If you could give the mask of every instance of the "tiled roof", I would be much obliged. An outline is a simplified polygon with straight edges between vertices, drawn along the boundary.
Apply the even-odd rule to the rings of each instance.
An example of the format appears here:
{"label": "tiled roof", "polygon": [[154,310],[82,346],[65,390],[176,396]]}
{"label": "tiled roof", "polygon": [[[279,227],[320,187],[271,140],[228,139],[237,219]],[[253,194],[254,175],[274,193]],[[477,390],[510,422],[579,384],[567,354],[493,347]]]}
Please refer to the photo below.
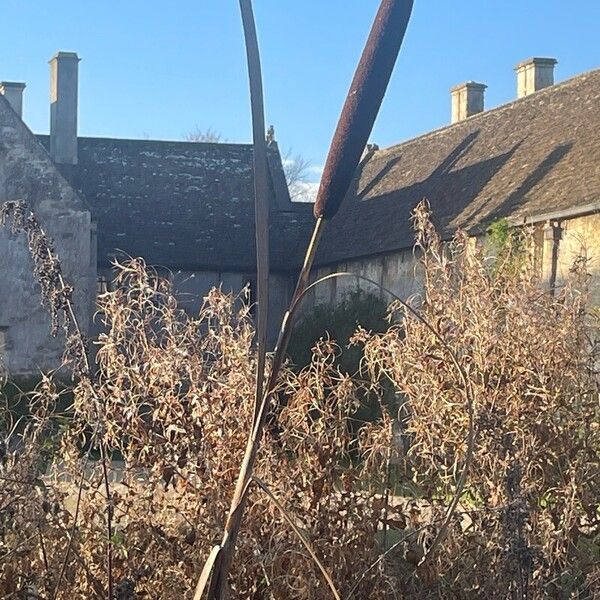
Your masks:
{"label": "tiled roof", "polygon": [[475,232],[482,230],[493,221],[503,217],[517,219],[555,211],[573,210],[600,201],[600,70],[595,70],[526,97],[393,147],[375,152],[358,170],[354,183],[339,212],[327,227],[317,257],[318,263],[324,264],[412,247],[411,211],[421,199],[427,198],[431,204],[434,220],[444,236],[449,236],[459,227]]}
{"label": "tiled roof", "polygon": [[[600,201],[600,70],[596,70],[390,148],[373,152],[359,167],[352,186],[336,217],[327,225],[317,256],[317,264],[328,264],[412,247],[413,243],[411,212],[423,197],[430,202],[435,223],[446,238],[460,227],[472,232],[482,232],[491,222],[504,217],[514,220],[559,211],[574,211]],[[90,206],[98,227],[99,265],[106,265],[116,251],[145,258],[149,263],[175,269],[235,271],[255,269],[252,145],[96,138],[79,138],[79,162],[71,178]],[[278,150],[275,144],[269,150],[271,185],[271,264],[274,271],[289,271],[298,269],[313,225],[312,204],[290,202]],[[48,136],[37,136],[45,146]]]}
{"label": "tiled roof", "polygon": [[[255,266],[254,199],[252,145],[242,144],[184,142],[97,138],[81,137],[78,141],[79,162],[72,176],[73,182],[91,206],[97,229],[99,265],[106,265],[112,256],[121,252],[133,256],[142,256],[150,264],[176,269],[232,271],[253,270]],[[283,271],[296,269],[309,236],[313,220],[310,205],[290,202],[277,148],[274,144],[269,150],[271,225],[271,265],[273,270]],[[47,136],[39,136],[40,141],[47,145]]]}

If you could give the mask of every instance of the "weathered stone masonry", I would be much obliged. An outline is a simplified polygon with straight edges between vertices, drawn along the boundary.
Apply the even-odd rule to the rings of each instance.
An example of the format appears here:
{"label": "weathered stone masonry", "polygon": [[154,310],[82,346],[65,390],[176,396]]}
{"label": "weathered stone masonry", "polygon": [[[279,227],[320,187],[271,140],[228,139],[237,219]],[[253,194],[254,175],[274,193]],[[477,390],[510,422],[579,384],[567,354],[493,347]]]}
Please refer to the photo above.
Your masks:
{"label": "weathered stone masonry", "polygon": [[[54,241],[57,252],[61,258],[65,276],[75,287],[74,301],[79,319],[86,331],[89,325],[96,278],[96,266],[92,240],[91,213],[85,203],[58,171],[49,156],[4,97],[0,95],[0,202],[23,199],[31,206],[45,231]],[[40,305],[39,288],[32,275],[32,266],[26,242],[22,235],[16,236],[4,229],[0,229],[0,328],[3,332],[5,366],[10,372],[35,374],[56,367],[63,340],[50,338],[50,316]]]}

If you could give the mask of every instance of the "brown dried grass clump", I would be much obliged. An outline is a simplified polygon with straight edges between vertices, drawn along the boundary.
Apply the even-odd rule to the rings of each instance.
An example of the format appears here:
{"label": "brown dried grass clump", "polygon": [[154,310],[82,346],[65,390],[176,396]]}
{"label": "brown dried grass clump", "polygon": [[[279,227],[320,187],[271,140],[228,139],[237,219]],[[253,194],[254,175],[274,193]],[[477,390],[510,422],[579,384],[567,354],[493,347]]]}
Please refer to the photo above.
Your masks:
{"label": "brown dried grass clump", "polygon": [[[449,246],[439,242],[424,204],[416,212],[417,243],[422,252],[424,288],[418,314],[401,304],[392,306],[395,317],[388,331],[377,335],[358,330],[354,342],[364,344],[363,372],[348,376],[336,367],[336,345],[327,338],[315,347],[310,365],[298,373],[284,368],[278,378],[275,399],[249,488],[249,498],[229,578],[233,598],[331,598],[333,585],[342,598],[591,598],[599,577],[598,450],[598,360],[594,326],[586,315],[584,264],[576,266],[571,279],[553,296],[543,291],[514,244],[506,246],[494,261],[460,232]],[[197,316],[187,316],[178,306],[171,287],[138,260],[116,265],[115,290],[100,297],[99,314],[106,327],[97,342],[97,372],[90,375],[72,350],[65,357],[79,365],[79,382],[65,393],[47,376],[30,398],[29,417],[18,420],[11,405],[0,408],[0,596],[8,598],[104,598],[111,587],[115,598],[192,598],[199,569],[221,537],[254,414],[256,355],[250,310],[245,297],[234,298],[217,289],[210,292]],[[381,398],[382,416],[370,423],[350,424],[363,398]],[[390,385],[394,388],[398,413],[389,410]]]}
{"label": "brown dried grass clump", "polygon": [[[467,463],[467,478],[457,511],[441,544],[422,572],[430,590],[420,590],[417,597],[592,598],[600,582],[600,520],[598,324],[586,314],[587,303],[585,262],[578,260],[565,284],[553,294],[543,291],[526,252],[531,242],[528,234],[512,235],[492,259],[487,248],[459,232],[450,244],[443,244],[430,222],[427,204],[420,205],[415,214],[418,247],[422,252],[423,288],[421,314],[440,336],[399,305],[395,307],[399,322],[382,335],[357,334],[356,339],[364,343],[365,363],[373,377],[387,377],[394,383],[411,417],[404,422],[409,448],[401,464],[401,479],[411,482],[430,505],[447,507]],[[450,350],[468,377],[472,398],[467,398],[461,374],[449,358]],[[471,425],[474,435],[471,452],[468,441]]]}
{"label": "brown dried grass clump", "polygon": [[[169,284],[148,270],[140,259],[117,266],[116,290],[101,296],[99,309],[106,329],[97,342],[98,375],[93,379],[84,377],[74,389],[68,420],[55,415],[58,396],[50,379],[33,395],[32,420],[18,435],[20,441],[3,464],[0,496],[3,536],[0,548],[0,591],[3,598],[22,593],[29,586],[42,598],[52,598],[58,585],[60,598],[86,598],[106,590],[106,556],[110,545],[115,594],[120,598],[191,598],[198,570],[221,533],[245,447],[254,409],[255,350],[252,345],[254,333],[247,302],[216,289],[209,293],[198,316],[190,317],[179,309]],[[352,465],[351,453],[354,442],[345,424],[354,410],[358,384],[334,368],[335,345],[325,343],[315,348],[312,364],[301,373],[281,372],[278,394],[282,400],[276,425],[268,428],[257,466],[231,578],[233,596],[243,598],[329,597],[329,588],[289,520],[301,533],[343,593],[376,558],[380,511],[374,507],[375,493],[362,492],[358,483],[364,469]],[[358,586],[359,597],[383,597],[382,584],[389,578],[375,569]],[[110,486],[106,489],[101,463],[92,459],[103,448],[112,456]],[[78,486],[83,470],[85,474],[79,501]],[[110,519],[111,540],[107,540],[107,515]],[[64,576],[59,579],[68,546]],[[281,503],[278,507],[265,488]],[[86,454],[91,440],[92,456]]]}

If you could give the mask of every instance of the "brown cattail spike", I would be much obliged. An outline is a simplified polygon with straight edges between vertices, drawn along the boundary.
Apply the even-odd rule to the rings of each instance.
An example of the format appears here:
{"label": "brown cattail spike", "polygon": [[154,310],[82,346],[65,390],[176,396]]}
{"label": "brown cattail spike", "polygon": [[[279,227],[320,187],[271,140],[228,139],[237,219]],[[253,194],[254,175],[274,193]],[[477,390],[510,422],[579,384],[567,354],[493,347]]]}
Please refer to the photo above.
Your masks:
{"label": "brown cattail spike", "polygon": [[314,209],[314,217],[332,218],[337,211],[349,187],[372,129],[401,46],[412,10],[413,0],[382,0],[372,28],[349,91],[331,144]]}

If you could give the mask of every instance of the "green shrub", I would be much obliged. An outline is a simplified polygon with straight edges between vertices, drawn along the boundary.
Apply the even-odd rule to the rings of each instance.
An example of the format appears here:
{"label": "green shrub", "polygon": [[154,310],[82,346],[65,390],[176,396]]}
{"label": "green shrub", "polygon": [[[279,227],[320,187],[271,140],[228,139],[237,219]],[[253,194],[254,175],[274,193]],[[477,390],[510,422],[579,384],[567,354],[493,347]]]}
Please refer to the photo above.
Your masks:
{"label": "green shrub", "polygon": [[[362,345],[350,344],[350,340],[359,327],[374,334],[386,331],[389,326],[387,317],[388,305],[380,296],[360,290],[348,293],[339,304],[319,304],[310,312],[300,319],[295,328],[288,349],[289,355],[295,369],[300,370],[308,365],[314,355],[313,349],[320,339],[330,338],[338,347],[335,365],[343,373],[356,378],[362,378],[359,372],[363,353]],[[382,381],[381,386],[385,391],[374,394],[362,389],[357,396],[358,405],[348,424],[350,431],[355,432],[366,422],[372,422],[382,416],[381,406],[382,402],[390,407],[397,405],[397,396],[392,387]]]}
{"label": "green shrub", "polygon": [[379,333],[387,330],[387,303],[378,296],[361,290],[357,290],[346,295],[339,304],[319,304],[299,320],[294,329],[288,349],[288,353],[294,365],[299,368],[303,368],[309,364],[312,356],[312,348],[321,339],[327,337],[336,342],[340,349],[337,361],[339,367],[344,373],[353,374],[358,370],[360,361],[362,357],[362,349],[357,346],[349,346],[349,340],[359,326],[374,333]]}

